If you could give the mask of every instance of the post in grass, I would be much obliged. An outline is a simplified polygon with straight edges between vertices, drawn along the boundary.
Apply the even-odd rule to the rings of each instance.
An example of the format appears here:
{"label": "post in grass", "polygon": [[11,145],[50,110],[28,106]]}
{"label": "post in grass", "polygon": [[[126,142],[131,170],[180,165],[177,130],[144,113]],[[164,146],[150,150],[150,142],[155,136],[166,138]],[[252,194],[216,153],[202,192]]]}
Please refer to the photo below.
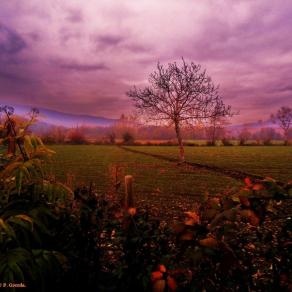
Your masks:
{"label": "post in grass", "polygon": [[135,201],[134,203],[133,185],[133,176],[131,175],[126,175],[125,178],[125,191],[124,204],[124,208],[126,209],[134,207]]}

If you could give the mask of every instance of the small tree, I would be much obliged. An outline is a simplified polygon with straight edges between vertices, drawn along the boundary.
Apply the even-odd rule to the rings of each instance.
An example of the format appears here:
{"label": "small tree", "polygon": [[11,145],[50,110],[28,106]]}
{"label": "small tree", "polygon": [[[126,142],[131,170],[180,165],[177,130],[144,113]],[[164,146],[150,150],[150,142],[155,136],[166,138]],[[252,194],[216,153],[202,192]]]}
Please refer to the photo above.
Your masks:
{"label": "small tree", "polygon": [[224,117],[231,114],[231,110],[230,106],[225,106],[221,98],[218,93],[218,88],[213,83],[210,77],[207,75],[205,70],[201,70],[201,66],[193,63],[188,64],[182,59],[182,65],[178,66],[176,62],[168,64],[167,68],[163,67],[159,62],[157,65],[157,70],[150,74],[149,79],[150,85],[140,90],[135,86],[126,93],[134,102],[140,113],[145,114],[153,121],[163,122],[173,124],[175,129],[180,151],[180,160],[184,162],[184,150],[181,129],[184,124],[193,124],[198,121],[217,117]]}
{"label": "small tree", "polygon": [[280,126],[284,133],[285,144],[287,145],[288,143],[288,136],[289,130],[292,124],[292,108],[283,106],[278,110],[276,114],[271,116],[272,120]]}

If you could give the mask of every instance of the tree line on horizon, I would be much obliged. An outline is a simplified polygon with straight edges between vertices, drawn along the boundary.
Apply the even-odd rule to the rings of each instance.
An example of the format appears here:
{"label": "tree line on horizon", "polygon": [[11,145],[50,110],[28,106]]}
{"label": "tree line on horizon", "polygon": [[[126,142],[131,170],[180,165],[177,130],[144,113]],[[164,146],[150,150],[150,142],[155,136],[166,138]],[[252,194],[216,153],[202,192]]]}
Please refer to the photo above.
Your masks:
{"label": "tree line on horizon", "polygon": [[[176,135],[175,131],[172,127],[161,125],[149,125],[141,123],[137,120],[137,116],[130,116],[122,115],[114,125],[107,127],[96,127],[82,126],[69,128],[55,125],[45,126],[36,124],[31,127],[31,131],[39,135],[45,143],[52,144],[63,144],[67,143],[76,144],[85,144],[90,143],[103,144],[128,143],[169,144],[175,144]],[[274,140],[284,141],[285,137],[280,130],[270,127],[260,126],[256,129],[251,128],[248,124],[244,125],[238,130],[234,129],[230,130],[228,122],[220,120],[215,123],[209,123],[190,126],[186,126],[182,128],[182,134],[185,144],[190,145],[195,144],[194,140],[204,140],[209,145],[215,145],[220,140],[222,144],[237,140],[240,145],[252,144],[257,145],[263,144],[268,145]],[[20,121],[25,122],[25,117],[13,116],[17,123]],[[292,129],[289,129],[287,136],[288,141],[292,139]]]}

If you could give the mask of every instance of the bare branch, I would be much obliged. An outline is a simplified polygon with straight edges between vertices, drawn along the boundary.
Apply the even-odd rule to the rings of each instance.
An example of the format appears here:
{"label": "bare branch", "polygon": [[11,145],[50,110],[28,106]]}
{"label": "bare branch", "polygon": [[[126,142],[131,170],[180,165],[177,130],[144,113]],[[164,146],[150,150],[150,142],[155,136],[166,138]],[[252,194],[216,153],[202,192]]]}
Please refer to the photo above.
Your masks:
{"label": "bare branch", "polygon": [[180,136],[180,131],[181,123],[196,123],[201,120],[218,117],[226,117],[232,115],[230,106],[226,106],[223,101],[218,92],[219,87],[214,85],[211,79],[207,74],[206,71],[201,69],[201,66],[193,63],[187,64],[183,58],[181,67],[175,62],[168,64],[166,68],[158,62],[156,70],[149,75],[149,86],[139,90],[135,86],[126,93],[134,102],[135,105],[142,114],[146,114],[151,120],[165,120],[173,123],[176,131],[179,142],[182,146],[182,140]]}

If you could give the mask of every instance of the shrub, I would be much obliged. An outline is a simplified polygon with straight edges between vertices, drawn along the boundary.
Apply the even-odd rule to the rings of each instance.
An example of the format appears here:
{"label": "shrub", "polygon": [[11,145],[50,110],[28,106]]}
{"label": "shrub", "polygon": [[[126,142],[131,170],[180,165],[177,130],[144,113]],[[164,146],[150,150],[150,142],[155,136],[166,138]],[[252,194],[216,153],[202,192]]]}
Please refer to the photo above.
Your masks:
{"label": "shrub", "polygon": [[263,141],[263,145],[268,146],[272,146],[273,144],[271,139],[266,139],[264,140]]}
{"label": "shrub", "polygon": [[70,203],[70,197],[74,193],[61,183],[51,182],[45,178],[42,166],[54,152],[45,147],[40,138],[30,134],[27,128],[34,120],[23,126],[10,123],[10,116],[14,114],[11,109],[8,115],[5,106],[3,110],[7,115],[7,122],[13,129],[6,134],[14,138],[14,147],[18,149],[14,153],[10,153],[1,161],[0,182],[0,230],[1,234],[0,247],[0,283],[24,283],[30,291],[50,291],[59,284],[65,272],[66,258],[57,248],[55,234],[58,218],[56,209],[63,208]]}
{"label": "shrub", "polygon": [[224,146],[233,146],[233,144],[229,141],[231,140],[229,140],[225,138],[224,137],[221,141]]}
{"label": "shrub", "polygon": [[70,131],[68,135],[68,142],[74,144],[86,144],[87,142],[87,141],[84,134],[83,133],[79,128],[75,128]]}
{"label": "shrub", "polygon": [[111,144],[115,144],[116,142],[116,134],[113,132],[112,132],[108,134],[109,143]]}
{"label": "shrub", "polygon": [[206,146],[216,146],[216,143],[213,141],[207,141],[206,144]]}
{"label": "shrub", "polygon": [[57,142],[54,136],[49,133],[45,133],[47,134],[43,134],[41,137],[42,141],[46,144],[56,144]]}
{"label": "shrub", "polygon": [[123,141],[123,143],[126,144],[133,144],[134,142],[134,137],[130,132],[126,132],[122,135]]}
{"label": "shrub", "polygon": [[245,146],[246,144],[246,140],[244,139],[240,139],[239,142],[240,147],[241,146]]}

